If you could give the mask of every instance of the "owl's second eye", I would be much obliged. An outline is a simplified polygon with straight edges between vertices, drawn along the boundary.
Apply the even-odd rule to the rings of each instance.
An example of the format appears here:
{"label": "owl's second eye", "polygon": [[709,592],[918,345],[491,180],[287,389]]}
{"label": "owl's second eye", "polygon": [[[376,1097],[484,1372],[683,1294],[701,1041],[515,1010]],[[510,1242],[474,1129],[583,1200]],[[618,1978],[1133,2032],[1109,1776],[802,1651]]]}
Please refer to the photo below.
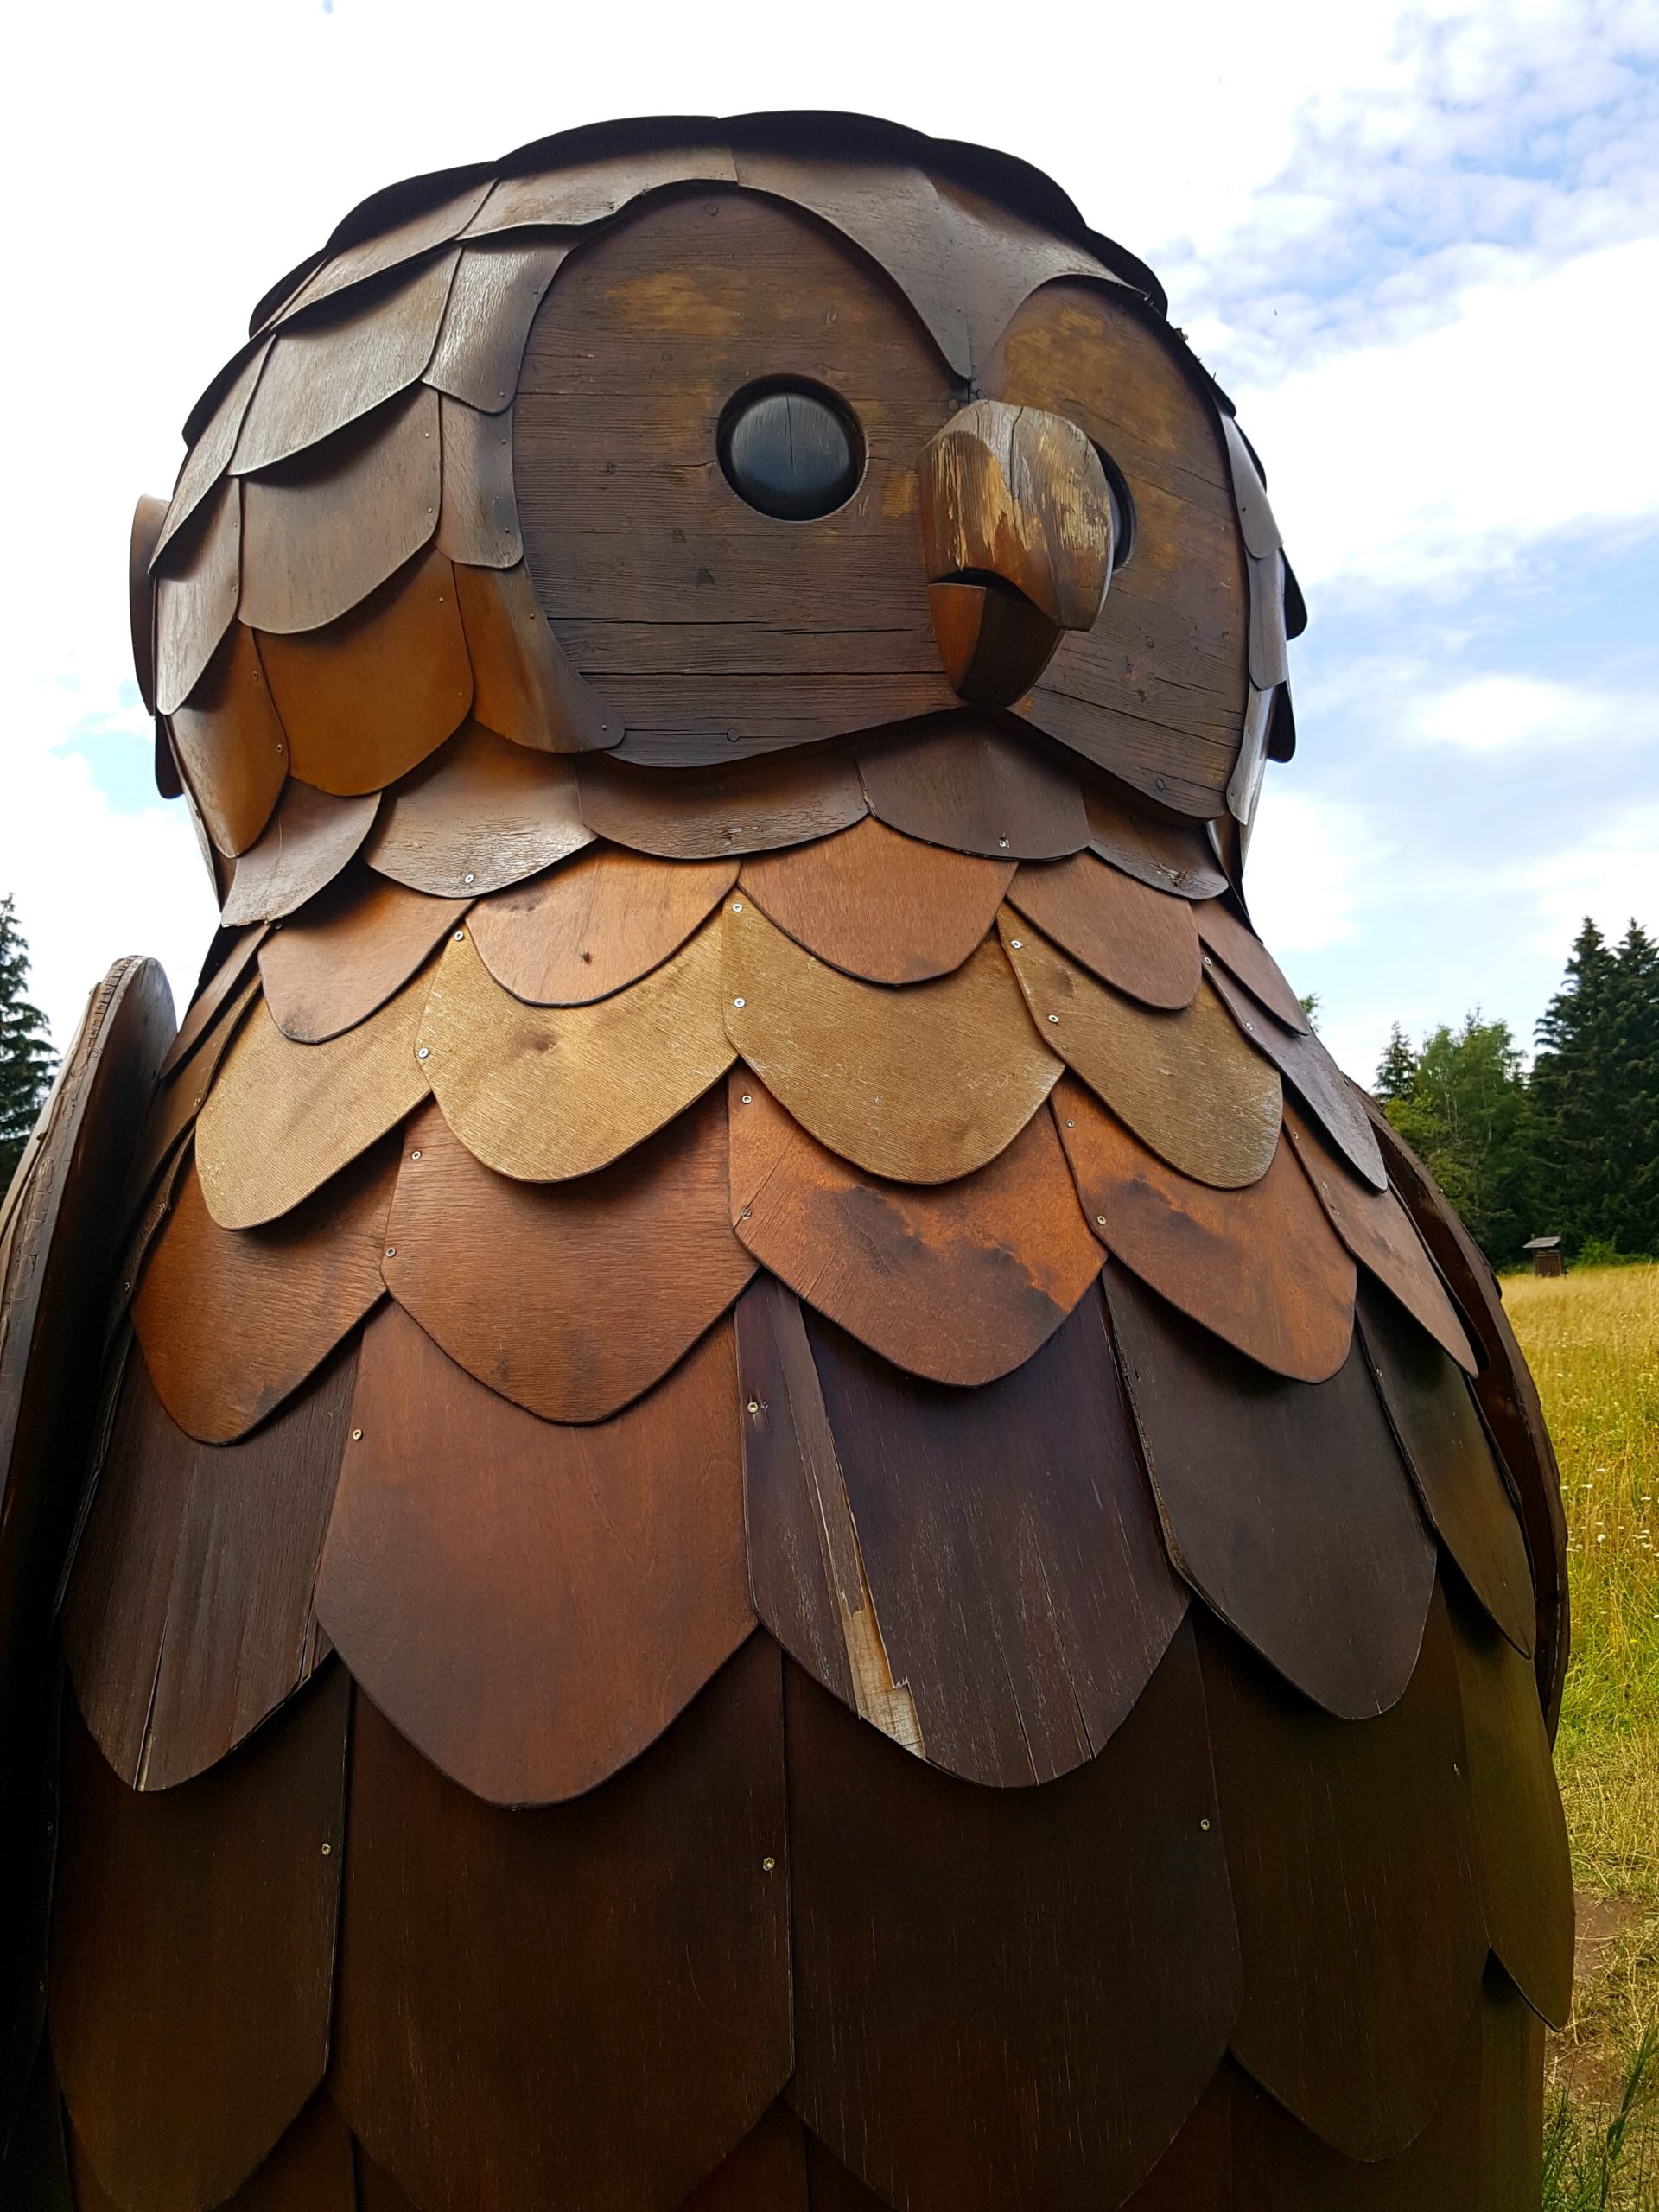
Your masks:
{"label": "owl's second eye", "polygon": [[727,406],[720,425],[718,451],[724,474],[741,498],[764,514],[780,519],[809,520],[824,517],[846,503],[857,486],[863,468],[863,445],[855,419],[833,393],[806,382],[772,382],[740,391]]}

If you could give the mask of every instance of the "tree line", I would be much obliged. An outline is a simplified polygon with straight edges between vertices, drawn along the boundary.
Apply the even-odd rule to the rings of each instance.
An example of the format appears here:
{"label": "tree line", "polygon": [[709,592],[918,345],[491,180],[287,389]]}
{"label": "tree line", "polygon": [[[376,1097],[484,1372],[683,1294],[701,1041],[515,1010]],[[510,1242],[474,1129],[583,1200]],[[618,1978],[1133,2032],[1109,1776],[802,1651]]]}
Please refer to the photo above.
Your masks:
{"label": "tree line", "polygon": [[[1560,1235],[1568,1258],[1659,1257],[1659,948],[1634,921],[1616,947],[1586,918],[1573,947],[1562,984],[1537,1026],[1531,1067],[1506,1023],[1471,1012],[1458,1029],[1442,1024],[1414,1047],[1396,1023],[1373,1083],[1390,1120],[1422,1158],[1495,1266],[1517,1262],[1530,1236]],[[0,1192],[20,1156],[56,1066],[45,1019],[27,997],[29,956],[10,897],[0,898]]]}
{"label": "tree line", "polygon": [[1396,1023],[1372,1086],[1395,1126],[1423,1159],[1494,1266],[1514,1264],[1531,1236],[1560,1236],[1567,1257],[1593,1264],[1624,1257],[1659,1257],[1659,948],[1634,921],[1615,947],[1587,918],[1573,945],[1563,981],[1536,1027],[1531,1068],[1507,1025],[1471,1011],[1459,1028],[1440,1026],[1414,1048]]}

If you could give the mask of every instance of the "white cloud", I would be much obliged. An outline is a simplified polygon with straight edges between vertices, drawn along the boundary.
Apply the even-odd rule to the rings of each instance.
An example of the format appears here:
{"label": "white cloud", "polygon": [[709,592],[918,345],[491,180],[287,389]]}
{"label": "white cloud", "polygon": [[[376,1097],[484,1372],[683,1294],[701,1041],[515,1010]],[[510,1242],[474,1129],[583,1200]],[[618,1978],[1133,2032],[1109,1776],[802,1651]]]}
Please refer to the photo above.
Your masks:
{"label": "white cloud", "polygon": [[1659,934],[1659,801],[1648,800],[1619,808],[1565,848],[1496,871],[1497,880],[1528,897],[1534,942],[1560,957],[1586,916],[1593,918],[1606,937],[1617,940],[1634,918],[1651,933]]}
{"label": "white cloud", "polygon": [[1315,952],[1351,941],[1358,934],[1362,909],[1385,863],[1386,852],[1365,809],[1351,803],[1272,784],[1265,791],[1249,850],[1249,893],[1252,917],[1262,938],[1279,953]]}
{"label": "white cloud", "polygon": [[1659,739],[1659,699],[1646,692],[1622,691],[1529,675],[1487,674],[1416,699],[1407,717],[1406,732],[1420,742],[1452,746],[1478,753],[1566,745],[1606,749]]}
{"label": "white cloud", "polygon": [[1539,276],[1516,254],[1507,274],[1464,289],[1439,327],[1395,345],[1361,346],[1290,375],[1272,389],[1239,395],[1241,416],[1270,460],[1275,508],[1301,579],[1380,599],[1421,584],[1462,584],[1515,563],[1535,542],[1574,531],[1659,531],[1659,442],[1651,397],[1651,359],[1659,347],[1659,237],[1580,255]]}

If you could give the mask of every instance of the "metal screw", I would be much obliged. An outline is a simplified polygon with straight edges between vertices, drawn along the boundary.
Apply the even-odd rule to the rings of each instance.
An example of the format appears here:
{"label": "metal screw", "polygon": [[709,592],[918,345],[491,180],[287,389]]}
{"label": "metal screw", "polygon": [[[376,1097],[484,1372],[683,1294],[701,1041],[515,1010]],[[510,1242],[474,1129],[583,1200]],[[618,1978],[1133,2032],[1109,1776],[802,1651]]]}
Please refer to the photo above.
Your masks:
{"label": "metal screw", "polygon": [[760,1406],[758,1400],[752,1398],[747,1402],[747,1411],[752,1414],[759,1414]]}
{"label": "metal screw", "polygon": [[740,1009],[745,1007],[746,1001],[741,995],[734,998],[732,1002],[734,1007]]}
{"label": "metal screw", "polygon": [[744,910],[741,902],[734,901],[730,911],[735,913],[740,913]]}
{"label": "metal screw", "polygon": [[752,1094],[746,1093],[741,1095],[741,1103],[747,1104],[752,1103]]}
{"label": "metal screw", "polygon": [[1211,1821],[1206,1817],[1203,1817],[1200,1822],[1201,1830],[1207,1833],[1211,1827]]}
{"label": "metal screw", "polygon": [[385,1256],[389,1257],[397,1256],[397,1247],[386,1247],[385,1251]]}
{"label": "metal screw", "polygon": [[775,1870],[776,1862],[774,1857],[767,1856],[763,1859],[762,1866],[764,1871],[769,1873]]}
{"label": "metal screw", "polygon": [[1097,1215],[1096,1218],[1096,1225],[1104,1228],[1107,1224],[1106,1217]]}
{"label": "metal screw", "polygon": [[1046,1017],[1049,1023],[1058,1025],[1060,1018],[1058,1014],[1051,1013]]}
{"label": "metal screw", "polygon": [[410,1156],[411,1160],[417,1161],[421,1160],[423,1156],[422,1150],[418,1147],[412,1150]]}
{"label": "metal screw", "polygon": [[462,880],[465,884],[472,884],[474,880],[474,872],[467,872],[463,874]]}
{"label": "metal screw", "polygon": [[359,1428],[354,1428],[352,1432],[352,1441],[362,1441],[363,1431]]}
{"label": "metal screw", "polygon": [[417,1059],[423,1061],[429,1057],[429,1048],[421,1045],[417,1049],[416,1054]]}
{"label": "metal screw", "polygon": [[328,1842],[324,1842],[321,1847],[321,1855],[326,1857],[332,1854],[332,1844]]}
{"label": "metal screw", "polygon": [[1016,950],[1023,949],[1023,940],[1017,938],[1010,938],[1008,942],[1011,949]]}
{"label": "metal screw", "polygon": [[1004,836],[998,839],[999,849],[1006,849],[1009,842],[1008,837]]}
{"label": "metal screw", "polygon": [[458,928],[454,933],[454,942],[462,942],[465,938],[465,931]]}

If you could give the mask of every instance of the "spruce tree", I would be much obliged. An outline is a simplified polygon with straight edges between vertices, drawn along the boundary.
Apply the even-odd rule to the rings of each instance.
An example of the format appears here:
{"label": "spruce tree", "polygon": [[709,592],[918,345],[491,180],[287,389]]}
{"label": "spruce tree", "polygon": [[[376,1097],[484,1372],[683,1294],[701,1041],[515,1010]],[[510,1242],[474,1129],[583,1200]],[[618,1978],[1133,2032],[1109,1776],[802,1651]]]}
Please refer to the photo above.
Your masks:
{"label": "spruce tree", "polygon": [[1398,1020],[1392,1025],[1389,1040],[1376,1071],[1373,1084],[1374,1096],[1384,1102],[1408,1097],[1413,1091],[1418,1063],[1417,1057]]}
{"label": "spruce tree", "polygon": [[1634,921],[1616,950],[1588,918],[1573,946],[1564,982],[1537,1025],[1538,1053],[1531,1083],[1540,1154],[1540,1192],[1550,1230],[1563,1234],[1570,1254],[1591,1238],[1631,1255],[1659,1253],[1659,950]]}
{"label": "spruce tree", "polygon": [[9,1183],[35,1122],[55,1066],[45,1019],[24,995],[29,975],[29,952],[16,920],[13,899],[8,895],[0,899],[0,1193]]}

